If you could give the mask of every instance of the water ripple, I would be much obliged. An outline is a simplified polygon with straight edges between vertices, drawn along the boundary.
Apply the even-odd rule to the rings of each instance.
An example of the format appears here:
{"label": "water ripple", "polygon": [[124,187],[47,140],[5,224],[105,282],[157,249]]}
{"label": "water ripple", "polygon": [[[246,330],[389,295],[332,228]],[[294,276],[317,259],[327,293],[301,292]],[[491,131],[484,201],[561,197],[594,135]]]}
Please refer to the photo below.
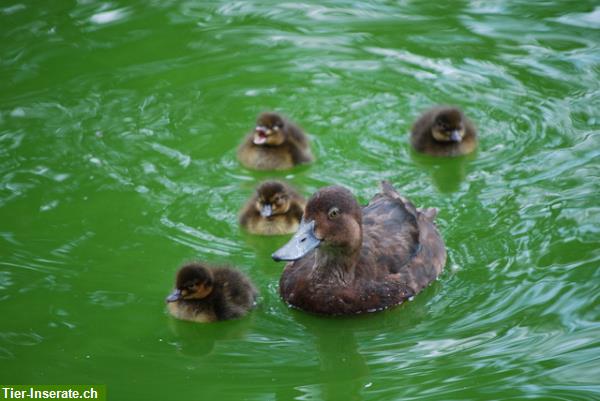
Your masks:
{"label": "water ripple", "polygon": [[166,217],[162,217],[160,221],[165,226],[175,232],[167,236],[172,240],[202,253],[207,253],[222,256],[227,256],[240,249],[236,242],[215,236],[207,232],[189,226],[180,222],[175,222]]}
{"label": "water ripple", "polygon": [[[38,376],[61,378],[82,367],[77,355],[99,355],[95,369],[111,380],[116,395],[131,384],[118,381],[120,369],[135,369],[143,377],[155,377],[146,367],[149,360],[168,366],[176,375],[158,380],[168,388],[190,389],[189,382],[228,399],[330,399],[594,399],[600,392],[597,385],[600,258],[598,247],[600,212],[597,201],[600,151],[598,5],[591,3],[467,1],[463,3],[399,2],[354,2],[338,0],[326,4],[169,1],[122,5],[84,1],[60,6],[15,4],[0,7],[2,22],[0,125],[0,299],[8,326],[0,336],[0,356],[17,367],[6,376],[16,381],[33,361],[54,361],[58,370],[49,373],[40,362]],[[335,182],[349,187],[363,204],[377,191],[377,181],[388,179],[418,205],[439,207],[438,225],[448,247],[448,266],[439,279],[410,302],[383,313],[346,319],[323,319],[291,309],[279,300],[278,281],[282,266],[268,256],[285,238],[266,239],[241,232],[236,214],[259,181],[272,178],[287,179],[306,195]],[[164,313],[163,292],[173,276],[160,267],[191,257],[242,266],[261,289],[260,306],[245,319],[206,326],[174,321]],[[309,132],[317,162],[285,172],[254,172],[240,167],[235,150],[261,110],[281,110]],[[409,127],[424,109],[439,103],[459,104],[477,125],[481,143],[475,156],[452,160],[433,160],[413,154],[408,139]],[[58,350],[48,339],[60,331],[73,349]],[[221,378],[234,378],[224,395]],[[144,285],[118,289],[121,283],[140,283]],[[90,344],[101,335],[101,351]],[[34,316],[22,321],[23,310],[31,310]]]}

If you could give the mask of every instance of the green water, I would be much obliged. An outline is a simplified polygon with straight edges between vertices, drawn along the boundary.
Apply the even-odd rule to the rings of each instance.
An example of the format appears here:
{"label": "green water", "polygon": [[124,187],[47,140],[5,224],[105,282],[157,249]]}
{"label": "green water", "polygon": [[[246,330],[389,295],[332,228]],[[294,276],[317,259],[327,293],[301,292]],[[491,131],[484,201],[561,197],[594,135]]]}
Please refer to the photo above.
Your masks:
{"label": "green water", "polygon": [[[403,1],[303,3],[138,1],[134,2],[59,1],[2,2],[0,11],[0,383],[106,383],[109,400],[437,400],[495,399],[600,400],[600,5],[595,1]],[[236,213],[259,180],[270,177],[286,178],[308,196],[322,186],[337,183],[349,187],[363,203],[376,193],[378,180],[387,179],[418,205],[439,207],[438,224],[449,249],[445,273],[413,301],[389,311],[355,318],[327,319],[288,309],[277,296],[281,267],[268,256],[288,238],[262,238],[240,232]],[[259,307],[244,319],[210,325],[174,321],[163,308],[179,264],[194,259],[235,265],[248,274],[261,290]],[[236,147],[261,110],[282,110],[310,132],[317,163],[282,173],[255,173],[240,167],[235,156]],[[424,108],[440,103],[460,104],[480,129],[480,149],[472,158],[436,161],[412,154],[406,136],[412,122]]]}

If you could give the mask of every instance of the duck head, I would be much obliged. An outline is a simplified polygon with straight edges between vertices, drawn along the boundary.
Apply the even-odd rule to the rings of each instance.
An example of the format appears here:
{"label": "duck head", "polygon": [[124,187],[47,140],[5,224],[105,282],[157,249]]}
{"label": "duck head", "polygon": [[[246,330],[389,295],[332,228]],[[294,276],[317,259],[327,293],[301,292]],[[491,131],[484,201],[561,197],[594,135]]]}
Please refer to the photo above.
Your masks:
{"label": "duck head", "polygon": [[257,188],[255,208],[263,217],[268,218],[273,216],[287,213],[290,208],[291,202],[290,198],[292,194],[288,186],[281,182],[277,181],[266,181]]}
{"label": "duck head", "polygon": [[345,255],[351,255],[360,251],[362,243],[362,212],[360,207],[351,192],[347,189],[340,186],[332,186],[321,189],[312,196],[307,203],[303,217],[298,230],[287,244],[271,255],[275,261],[292,261],[300,259],[318,246],[323,251],[329,253],[339,253]]}
{"label": "duck head", "polygon": [[166,302],[176,302],[182,300],[199,300],[207,297],[213,291],[213,275],[210,269],[198,263],[191,263],[182,267],[177,273],[175,290],[166,298]]}
{"label": "duck head", "polygon": [[285,121],[278,113],[267,112],[261,114],[257,119],[256,127],[254,132],[253,143],[260,146],[268,145],[275,146],[281,145],[286,140],[284,131]]}
{"label": "duck head", "polygon": [[456,143],[461,142],[465,134],[464,119],[463,114],[458,108],[447,108],[440,110],[435,118],[431,133],[434,139],[439,142]]}

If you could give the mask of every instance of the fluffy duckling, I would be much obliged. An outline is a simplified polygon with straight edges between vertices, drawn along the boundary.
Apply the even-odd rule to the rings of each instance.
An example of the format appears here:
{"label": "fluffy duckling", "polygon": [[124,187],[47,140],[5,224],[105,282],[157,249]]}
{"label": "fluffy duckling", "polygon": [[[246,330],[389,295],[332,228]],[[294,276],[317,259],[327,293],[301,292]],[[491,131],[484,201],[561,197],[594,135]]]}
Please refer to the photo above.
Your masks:
{"label": "fluffy duckling", "polygon": [[477,145],[477,135],[475,127],[459,108],[451,106],[439,106],[426,111],[414,124],[411,131],[411,144],[418,152],[425,153],[434,156],[458,156],[467,154],[473,152]]}
{"label": "fluffy duckling", "polygon": [[288,169],[300,164],[308,163],[314,161],[309,145],[308,139],[301,129],[275,112],[266,112],[258,116],[255,130],[248,135],[238,149],[238,158],[245,167],[258,170],[277,170]]}
{"label": "fluffy duckling", "polygon": [[242,210],[239,221],[241,226],[253,234],[272,235],[290,234],[296,231],[299,225],[303,212],[305,204],[305,200],[292,188],[283,182],[277,181],[266,181],[259,185],[255,193],[246,204]]}
{"label": "fluffy duckling", "polygon": [[255,305],[258,292],[254,286],[244,274],[234,269],[222,267],[208,267],[203,264],[194,262],[185,265],[177,272],[175,289],[166,299],[169,313],[179,319],[205,323],[238,318],[244,315]]}
{"label": "fluffy duckling", "polygon": [[383,182],[381,192],[374,197],[368,205],[361,208],[350,191],[340,186],[332,186],[321,189],[309,199],[298,231],[289,242],[271,256],[277,261],[292,261],[285,266],[280,281],[280,295],[290,305],[309,312],[328,315],[345,315],[377,311],[399,304],[418,293],[440,274],[445,264],[446,254],[444,243],[434,223],[437,209],[416,209],[410,201],[397,193],[389,183]]}

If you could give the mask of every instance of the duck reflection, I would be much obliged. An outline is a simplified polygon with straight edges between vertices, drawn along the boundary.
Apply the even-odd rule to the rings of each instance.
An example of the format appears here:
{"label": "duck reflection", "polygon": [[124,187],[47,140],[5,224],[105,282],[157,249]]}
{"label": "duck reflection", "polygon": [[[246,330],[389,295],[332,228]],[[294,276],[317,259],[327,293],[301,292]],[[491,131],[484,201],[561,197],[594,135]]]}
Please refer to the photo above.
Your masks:
{"label": "duck reflection", "polygon": [[241,319],[224,321],[212,324],[198,324],[194,322],[183,321],[170,318],[168,326],[174,339],[169,342],[176,348],[178,353],[188,356],[202,357],[210,355],[220,341],[224,341],[236,339],[244,339],[248,331],[252,326],[254,318],[253,314],[251,313]]}
{"label": "duck reflection", "polygon": [[411,158],[414,164],[427,171],[431,176],[433,183],[440,192],[445,193],[451,193],[459,190],[462,182],[464,181],[469,171],[469,162],[474,159],[474,155],[461,156],[450,158],[439,158],[421,154],[411,151]]}
{"label": "duck reflection", "polygon": [[[412,338],[405,341],[399,333],[408,333],[431,317],[431,311],[427,304],[438,294],[440,287],[435,283],[425,290],[428,295],[414,298],[414,300],[382,312],[346,317],[326,318],[291,309],[290,313],[296,323],[300,324],[314,340],[314,346],[317,352],[318,368],[312,366],[309,371],[295,371],[294,379],[284,385],[276,387],[276,399],[280,401],[309,399],[338,400],[361,400],[365,398],[365,392],[369,391],[373,375],[370,368],[369,355],[379,358],[389,355],[396,356],[405,345],[404,341],[413,342]],[[386,344],[386,350],[374,351],[363,350],[361,344],[366,341],[369,345],[378,348],[376,338]],[[307,355],[308,360],[313,355]]]}
{"label": "duck reflection", "polygon": [[356,319],[346,318],[323,319],[319,317],[300,312],[290,311],[293,315],[295,320],[303,326],[315,339],[315,346],[318,353],[319,367],[317,372],[311,372],[310,379],[306,376],[301,383],[295,383],[293,387],[289,386],[277,388],[276,400],[304,399],[308,392],[317,399],[330,400],[362,400],[361,391],[368,380],[369,370],[365,359],[359,352],[355,335],[356,325]]}

